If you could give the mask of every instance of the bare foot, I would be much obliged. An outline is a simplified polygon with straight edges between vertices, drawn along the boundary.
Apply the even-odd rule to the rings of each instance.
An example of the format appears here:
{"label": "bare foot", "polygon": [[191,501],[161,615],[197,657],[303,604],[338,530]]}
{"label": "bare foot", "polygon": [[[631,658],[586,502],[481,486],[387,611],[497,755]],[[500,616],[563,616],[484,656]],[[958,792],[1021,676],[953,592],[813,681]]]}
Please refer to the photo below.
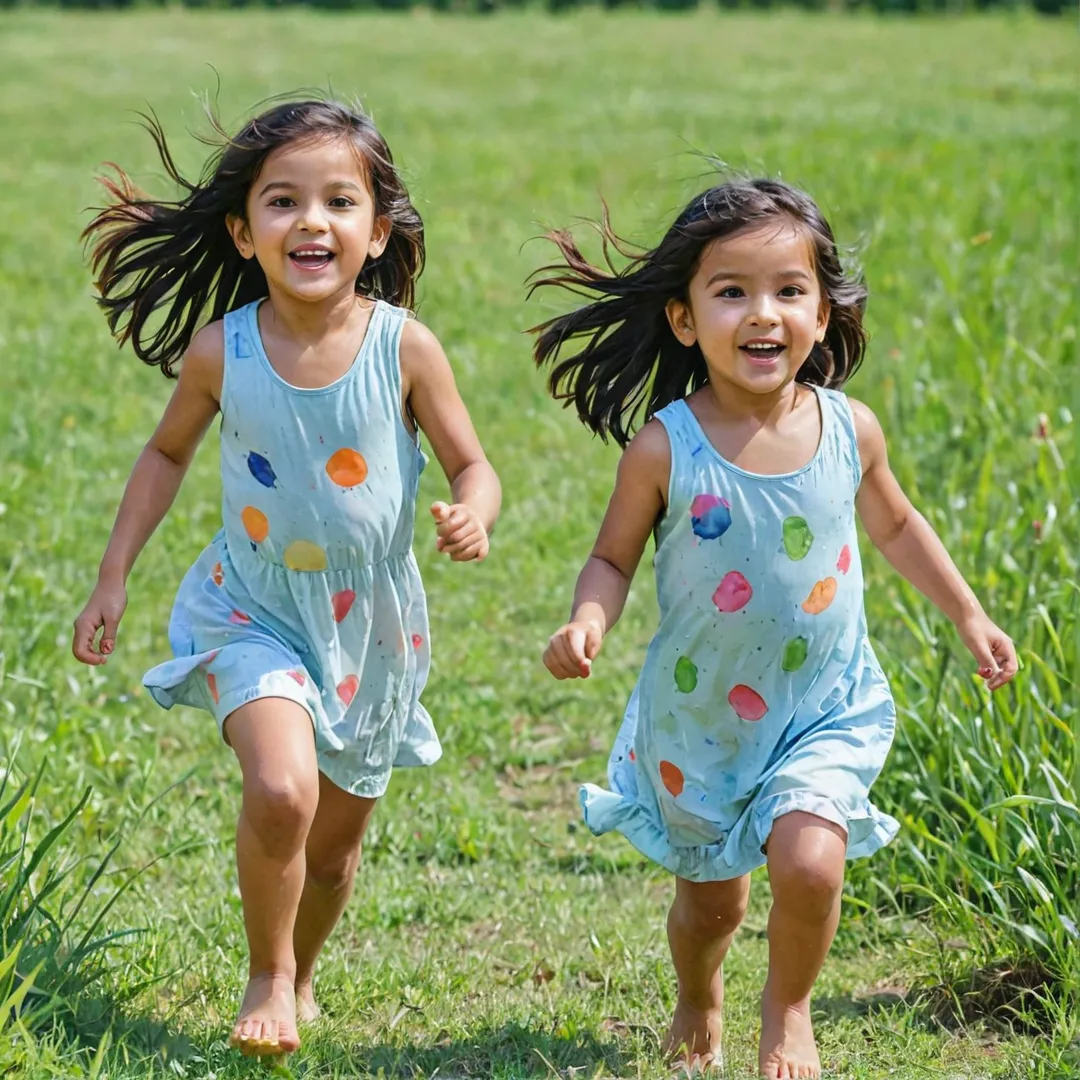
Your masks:
{"label": "bare foot", "polygon": [[722,1069],[721,1032],[721,1005],[704,1010],[696,1008],[679,999],[671,1024],[662,1046],[662,1050],[669,1061],[678,1065],[681,1073],[690,1074]]}
{"label": "bare foot", "polygon": [[813,1033],[808,1001],[798,1006],[786,1006],[771,999],[766,992],[762,997],[762,1029],[759,1053],[759,1075],[767,1080],[819,1080],[821,1073],[820,1060]]}
{"label": "bare foot", "polygon": [[321,1011],[314,997],[312,981],[308,980],[301,982],[297,982],[295,988],[297,1019],[299,1023],[309,1023],[319,1018]]}
{"label": "bare foot", "polygon": [[272,1056],[290,1053],[298,1049],[300,1044],[296,1029],[296,1003],[292,977],[282,974],[267,973],[251,977],[247,985],[236,1023],[230,1037],[230,1045],[241,1050],[245,1056]]}

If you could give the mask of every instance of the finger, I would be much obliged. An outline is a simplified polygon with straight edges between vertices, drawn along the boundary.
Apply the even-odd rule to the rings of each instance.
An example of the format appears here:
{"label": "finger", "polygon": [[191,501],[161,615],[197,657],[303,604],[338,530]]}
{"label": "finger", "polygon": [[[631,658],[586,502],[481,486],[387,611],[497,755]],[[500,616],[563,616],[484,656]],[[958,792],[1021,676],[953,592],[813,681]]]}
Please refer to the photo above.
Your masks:
{"label": "finger", "polygon": [[989,680],[998,672],[998,666],[988,641],[984,638],[972,643],[969,647],[978,665],[978,674],[985,680]]}
{"label": "finger", "polygon": [[450,511],[450,507],[445,502],[437,501],[430,506],[430,511],[435,521],[439,522],[443,521]]}
{"label": "finger", "polygon": [[549,665],[550,669],[559,679],[567,679],[580,677],[580,668],[573,656],[565,634],[559,633],[552,640],[550,644],[553,666]]}
{"label": "finger", "polygon": [[471,543],[463,546],[458,546],[451,554],[452,561],[458,562],[473,561],[481,551],[483,546],[483,541],[478,538]]}
{"label": "finger", "polygon": [[592,660],[596,657],[599,651],[603,640],[599,628],[591,623],[586,633],[585,648],[585,655],[587,659]]}
{"label": "finger", "polygon": [[93,647],[94,638],[101,623],[99,618],[84,615],[79,617],[74,624],[74,629],[72,649],[74,656],[82,663],[93,666],[103,664],[106,658],[100,655]]}
{"label": "finger", "polygon": [[1019,669],[1019,663],[1013,642],[1008,637],[994,643],[995,657],[999,665],[999,669],[988,685],[993,690],[1000,688],[1013,679]]}
{"label": "finger", "polygon": [[482,531],[477,529],[468,529],[456,539],[444,538],[443,545],[443,550],[453,555],[482,543],[486,538]]}
{"label": "finger", "polygon": [[548,645],[545,650],[542,658],[545,666],[553,677],[559,680],[563,680],[572,676],[567,672],[559,654],[556,644],[553,639]]}
{"label": "finger", "polygon": [[111,614],[106,614],[103,620],[103,630],[99,646],[99,652],[106,657],[110,655],[114,649],[120,618]]}
{"label": "finger", "polygon": [[579,674],[584,678],[590,674],[592,661],[586,651],[587,631],[575,627],[568,632],[567,639],[572,661]]}
{"label": "finger", "polygon": [[438,534],[449,544],[457,544],[463,540],[477,536],[482,530],[478,522],[463,515],[460,520],[450,519],[438,527]]}

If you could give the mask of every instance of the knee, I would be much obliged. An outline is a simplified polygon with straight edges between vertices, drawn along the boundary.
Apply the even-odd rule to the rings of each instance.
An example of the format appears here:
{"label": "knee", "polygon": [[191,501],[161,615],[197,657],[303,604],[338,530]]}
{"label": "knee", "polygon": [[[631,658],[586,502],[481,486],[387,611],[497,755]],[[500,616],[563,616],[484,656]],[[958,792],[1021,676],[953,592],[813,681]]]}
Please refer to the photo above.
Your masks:
{"label": "knee", "polygon": [[309,851],[307,857],[306,879],[323,892],[340,892],[350,888],[360,861],[361,850],[358,844],[356,847],[343,851],[321,853]]}
{"label": "knee", "polygon": [[749,890],[745,882],[713,882],[693,883],[680,881],[675,901],[669,917],[681,930],[694,936],[707,939],[718,938],[734,932],[745,916],[748,902]]}
{"label": "knee", "polygon": [[796,855],[791,858],[769,863],[769,878],[774,902],[781,904],[808,922],[824,922],[833,912],[843,886],[843,864],[834,865],[829,861],[810,859]]}
{"label": "knee", "polygon": [[259,839],[268,850],[291,849],[302,843],[308,832],[318,804],[318,779],[308,780],[293,773],[284,771],[278,774],[260,775],[249,781],[245,779],[243,798],[244,816]]}

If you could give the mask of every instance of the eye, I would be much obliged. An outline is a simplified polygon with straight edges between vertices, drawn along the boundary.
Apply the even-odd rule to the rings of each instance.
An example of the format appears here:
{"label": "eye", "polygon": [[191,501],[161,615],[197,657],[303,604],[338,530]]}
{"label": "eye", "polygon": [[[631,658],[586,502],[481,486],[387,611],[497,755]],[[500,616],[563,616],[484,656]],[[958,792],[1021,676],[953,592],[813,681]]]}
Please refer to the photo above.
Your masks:
{"label": "eye", "polygon": [[728,299],[734,299],[741,298],[744,294],[742,288],[735,286],[728,286],[719,290],[716,295],[721,298]]}
{"label": "eye", "polygon": [[291,198],[284,196],[280,196],[271,200],[269,206],[277,208],[287,208],[295,204]]}
{"label": "eye", "polygon": [[800,296],[804,294],[804,290],[800,287],[795,285],[789,285],[780,290],[779,295],[786,298],[792,298]]}
{"label": "eye", "polygon": [[332,199],[331,198],[329,205],[336,209],[345,209],[355,205],[352,200],[345,196],[338,196]]}

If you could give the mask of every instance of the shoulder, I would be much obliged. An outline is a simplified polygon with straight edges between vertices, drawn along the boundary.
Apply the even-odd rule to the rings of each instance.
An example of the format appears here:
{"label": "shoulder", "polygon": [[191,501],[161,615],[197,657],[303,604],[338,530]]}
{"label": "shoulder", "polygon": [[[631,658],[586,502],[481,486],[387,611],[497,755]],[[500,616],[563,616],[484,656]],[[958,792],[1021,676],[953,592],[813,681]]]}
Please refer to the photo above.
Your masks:
{"label": "shoulder", "polygon": [[882,428],[874,412],[864,403],[856,399],[847,397],[847,401],[851,411],[857,444],[864,466],[868,466],[885,453],[885,440]]}
{"label": "shoulder", "polygon": [[198,384],[211,391],[215,399],[220,397],[224,368],[225,341],[223,320],[216,320],[197,331],[185,351],[181,367],[181,377],[189,385]]}
{"label": "shoulder", "polygon": [[421,377],[425,374],[431,374],[434,369],[450,366],[445,353],[435,334],[426,325],[411,317],[405,320],[402,327],[399,348],[399,354],[403,375]]}
{"label": "shoulder", "polygon": [[620,479],[631,479],[640,482],[655,482],[662,492],[666,494],[671,464],[671,447],[668,433],[662,422],[654,418],[635,434],[623,452],[618,469]]}

